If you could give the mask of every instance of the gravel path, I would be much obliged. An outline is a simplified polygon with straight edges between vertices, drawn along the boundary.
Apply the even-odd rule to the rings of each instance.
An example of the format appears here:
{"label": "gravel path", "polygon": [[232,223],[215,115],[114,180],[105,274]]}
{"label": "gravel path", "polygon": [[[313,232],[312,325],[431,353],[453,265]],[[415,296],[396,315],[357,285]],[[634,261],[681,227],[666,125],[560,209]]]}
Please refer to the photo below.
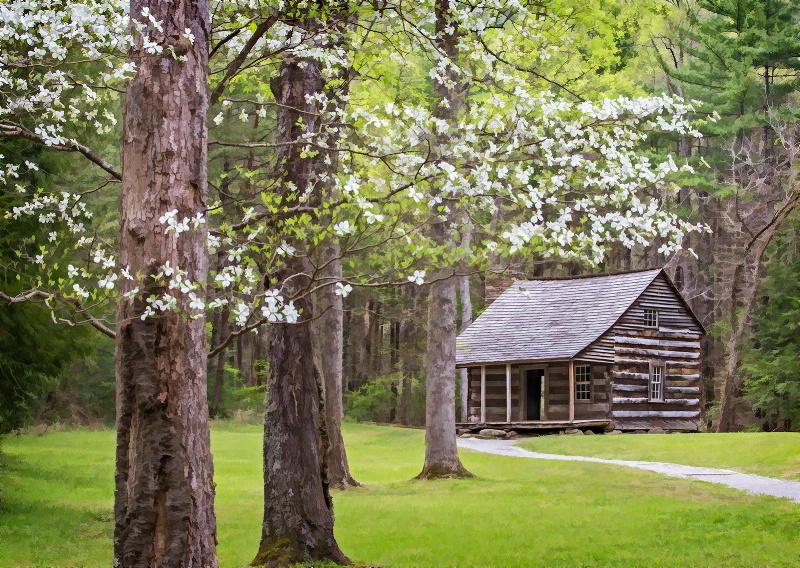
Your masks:
{"label": "gravel path", "polygon": [[751,493],[786,498],[800,504],[800,482],[782,480],[751,474],[745,474],[729,470],[708,468],[656,462],[617,460],[578,456],[571,456],[531,452],[515,446],[514,441],[504,440],[487,440],[471,438],[458,438],[458,447],[502,456],[565,461],[578,461],[617,465],[637,468],[652,471],[674,477],[699,480],[720,484]]}

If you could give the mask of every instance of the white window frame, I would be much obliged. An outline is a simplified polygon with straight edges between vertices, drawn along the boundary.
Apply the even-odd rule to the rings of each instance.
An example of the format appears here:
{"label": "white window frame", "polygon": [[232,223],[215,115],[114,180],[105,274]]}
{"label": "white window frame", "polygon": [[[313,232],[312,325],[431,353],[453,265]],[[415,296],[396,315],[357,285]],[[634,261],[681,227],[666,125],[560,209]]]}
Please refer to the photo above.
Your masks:
{"label": "white window frame", "polygon": [[664,402],[664,396],[666,372],[666,365],[664,364],[651,362],[648,385],[648,400],[655,402]]}
{"label": "white window frame", "polygon": [[[592,380],[591,365],[575,365],[574,369],[575,385],[575,401],[583,403],[590,402],[592,401]],[[578,394],[583,392],[579,387],[583,386],[588,386],[584,394],[589,395],[585,398],[581,398]]]}
{"label": "white window frame", "polygon": [[[659,315],[658,310],[650,308],[643,308],[643,323],[645,328],[658,329],[659,325]],[[652,313],[655,319],[655,323],[652,325],[648,324],[648,313]]]}

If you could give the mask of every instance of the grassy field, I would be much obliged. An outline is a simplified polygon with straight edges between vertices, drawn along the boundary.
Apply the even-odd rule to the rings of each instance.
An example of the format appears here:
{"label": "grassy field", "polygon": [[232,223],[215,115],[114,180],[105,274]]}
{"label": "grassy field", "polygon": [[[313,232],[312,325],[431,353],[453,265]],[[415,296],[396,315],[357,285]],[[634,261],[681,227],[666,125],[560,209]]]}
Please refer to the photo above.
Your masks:
{"label": "grassy field", "polygon": [[611,459],[656,461],[690,465],[722,468],[780,478],[800,480],[800,433],[740,433],[718,434],[663,435],[573,436],[546,436],[526,439],[520,442],[521,447],[533,451],[569,455],[587,456]]}
{"label": "grassy field", "polygon": [[[463,463],[479,477],[468,481],[409,482],[420,469],[423,457],[423,431],[356,425],[347,425],[345,431],[353,472],[367,487],[335,495],[337,537],[343,550],[356,562],[386,567],[421,566],[495,567],[564,566],[776,566],[800,565],[800,507],[785,500],[751,496],[701,482],[667,478],[652,473],[610,466],[514,459],[464,452]],[[79,431],[7,438],[1,479],[6,507],[0,518],[0,566],[107,566],[111,565],[113,432]],[[253,558],[258,543],[262,505],[261,488],[260,427],[216,424],[211,434],[216,468],[219,554],[223,568],[244,566]],[[702,436],[674,437],[701,441]]]}

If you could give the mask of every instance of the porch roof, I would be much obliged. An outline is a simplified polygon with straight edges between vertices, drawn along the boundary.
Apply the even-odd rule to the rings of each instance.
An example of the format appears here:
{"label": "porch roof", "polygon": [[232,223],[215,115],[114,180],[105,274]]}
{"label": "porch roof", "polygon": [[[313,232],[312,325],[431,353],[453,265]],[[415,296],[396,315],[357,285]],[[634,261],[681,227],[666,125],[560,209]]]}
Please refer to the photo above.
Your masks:
{"label": "porch roof", "polygon": [[457,338],[456,361],[458,366],[526,361],[537,361],[573,358],[607,331],[640,296],[662,270],[656,269],[631,273],[563,279],[518,280],[506,290]]}

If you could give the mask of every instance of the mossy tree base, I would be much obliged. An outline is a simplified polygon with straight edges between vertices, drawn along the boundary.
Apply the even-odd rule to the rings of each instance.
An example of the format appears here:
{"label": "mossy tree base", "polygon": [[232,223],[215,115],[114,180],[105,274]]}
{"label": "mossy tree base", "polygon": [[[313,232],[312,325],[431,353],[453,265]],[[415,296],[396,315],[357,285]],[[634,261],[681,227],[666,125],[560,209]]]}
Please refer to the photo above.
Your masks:
{"label": "mossy tree base", "polygon": [[349,559],[340,552],[337,546],[330,550],[311,550],[299,542],[293,541],[287,537],[278,537],[266,541],[262,541],[260,549],[250,566],[269,568],[287,568],[302,563],[323,561],[327,565],[350,565]]}
{"label": "mossy tree base", "polygon": [[459,463],[458,466],[454,468],[447,467],[440,465],[425,466],[419,475],[413,479],[417,480],[454,479],[463,478],[475,478],[476,476],[470,472]]}

